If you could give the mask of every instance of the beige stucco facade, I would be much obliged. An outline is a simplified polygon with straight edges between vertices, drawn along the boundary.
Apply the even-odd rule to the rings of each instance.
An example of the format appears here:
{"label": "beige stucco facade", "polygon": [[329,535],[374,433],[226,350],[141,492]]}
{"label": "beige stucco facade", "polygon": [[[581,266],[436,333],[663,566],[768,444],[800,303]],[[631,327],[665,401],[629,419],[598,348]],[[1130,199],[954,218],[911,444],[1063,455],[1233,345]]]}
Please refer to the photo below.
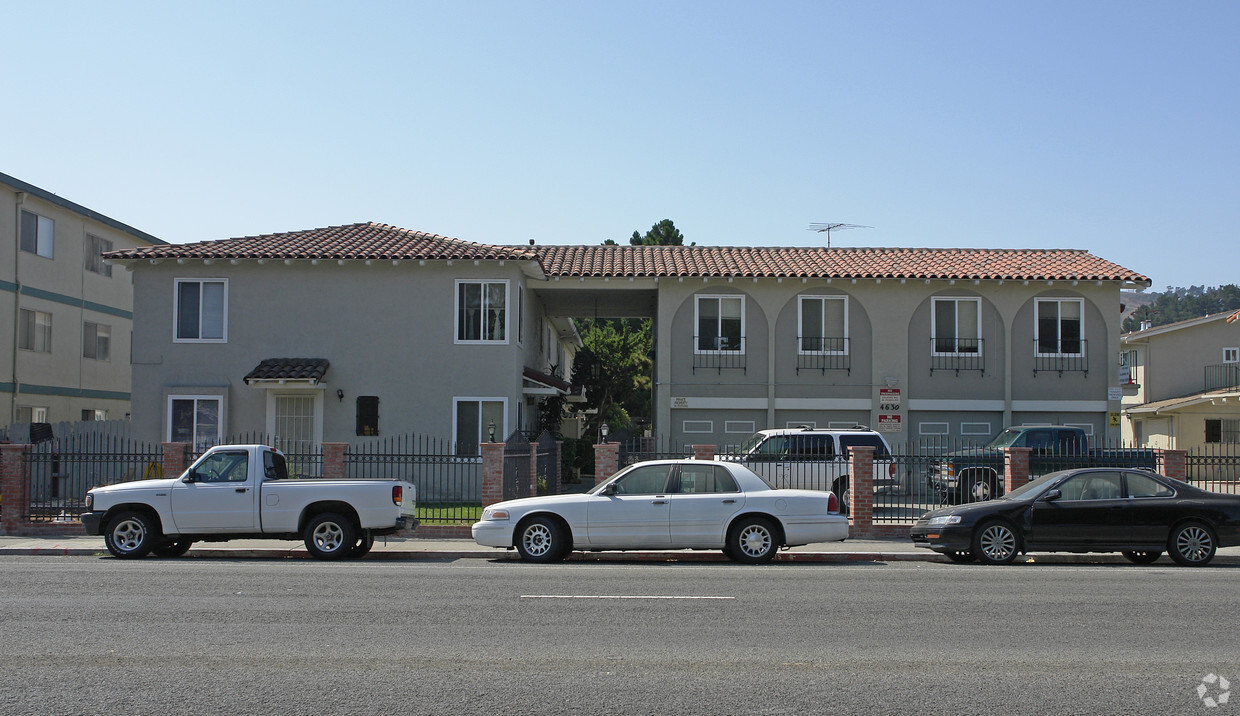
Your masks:
{"label": "beige stucco facade", "polygon": [[154,237],[15,178],[0,173],[0,427],[15,422],[54,422],[90,419],[125,419],[130,411],[130,335],[132,328],[133,291],[130,275],[93,259],[101,249],[125,249],[163,243]]}

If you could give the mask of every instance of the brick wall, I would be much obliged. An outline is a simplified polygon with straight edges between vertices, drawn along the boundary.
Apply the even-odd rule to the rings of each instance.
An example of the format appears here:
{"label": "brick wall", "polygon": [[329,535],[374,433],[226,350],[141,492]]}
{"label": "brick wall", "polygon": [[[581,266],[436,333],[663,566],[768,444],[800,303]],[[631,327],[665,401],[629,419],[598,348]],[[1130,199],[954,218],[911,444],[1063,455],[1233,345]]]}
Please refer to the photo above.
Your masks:
{"label": "brick wall", "polygon": [[874,448],[870,446],[854,446],[849,449],[849,492],[850,538],[871,538],[877,535],[873,522],[873,468]]}
{"label": "brick wall", "polygon": [[1029,471],[1031,448],[1023,447],[1011,447],[1003,450],[1004,454],[1004,495],[1028,483],[1030,479]]}
{"label": "brick wall", "polygon": [[618,472],[618,463],[619,443],[603,443],[594,445],[595,455],[595,484],[601,483]]}

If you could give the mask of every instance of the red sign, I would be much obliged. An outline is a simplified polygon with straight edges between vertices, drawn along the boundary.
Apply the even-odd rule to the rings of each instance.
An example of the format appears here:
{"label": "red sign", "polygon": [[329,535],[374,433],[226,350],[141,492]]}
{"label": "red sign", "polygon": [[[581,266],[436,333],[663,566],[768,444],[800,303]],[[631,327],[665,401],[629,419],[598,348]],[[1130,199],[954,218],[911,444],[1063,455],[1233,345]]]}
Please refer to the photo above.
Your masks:
{"label": "red sign", "polygon": [[878,417],[878,430],[882,432],[900,432],[902,428],[901,416],[897,414],[880,414]]}

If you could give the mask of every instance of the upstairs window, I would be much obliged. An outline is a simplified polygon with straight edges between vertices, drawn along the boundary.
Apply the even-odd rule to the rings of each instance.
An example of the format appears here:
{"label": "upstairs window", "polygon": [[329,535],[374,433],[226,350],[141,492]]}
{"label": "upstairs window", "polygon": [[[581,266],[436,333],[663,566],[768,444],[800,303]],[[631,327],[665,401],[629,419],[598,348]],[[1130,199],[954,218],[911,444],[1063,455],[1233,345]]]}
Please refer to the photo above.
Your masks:
{"label": "upstairs window", "polygon": [[169,424],[168,437],[170,442],[190,443],[200,450],[219,444],[221,437],[221,418],[222,398],[215,396],[174,395],[169,397]]}
{"label": "upstairs window", "polygon": [[697,332],[694,351],[700,353],[723,352],[733,352],[744,353],[744,307],[743,296],[697,296],[695,309]]}
{"label": "upstairs window", "polygon": [[501,343],[506,341],[506,309],[508,285],[506,281],[493,282],[457,281],[456,310],[456,343]]}
{"label": "upstairs window", "polygon": [[113,250],[113,243],[109,240],[103,239],[88,233],[85,261],[85,269],[109,278],[112,274],[112,266],[103,261],[101,254]]}
{"label": "upstairs window", "polygon": [[101,361],[110,361],[110,326],[91,322],[84,322],[83,341],[83,357]]}
{"label": "upstairs window", "polygon": [[1083,330],[1082,325],[1083,303],[1082,299],[1037,299],[1036,306],[1035,341],[1038,355],[1061,355],[1076,356],[1083,354]]}
{"label": "upstairs window", "polygon": [[931,330],[933,338],[933,351],[935,355],[978,354],[981,346],[980,321],[981,301],[976,298],[934,298]]}
{"label": "upstairs window", "polygon": [[227,279],[176,279],[175,306],[175,342],[225,342],[227,319]]}
{"label": "upstairs window", "polygon": [[798,352],[802,354],[844,354],[848,352],[847,296],[801,296],[799,303],[799,323]]}
{"label": "upstairs window", "polygon": [[48,258],[53,258],[54,248],[54,221],[50,218],[41,216],[29,211],[22,210],[20,222],[20,250]]}
{"label": "upstairs window", "polygon": [[1223,363],[1236,363],[1240,362],[1240,348],[1232,347],[1223,348]]}
{"label": "upstairs window", "polygon": [[18,339],[18,348],[39,353],[50,353],[52,349],[52,314],[36,310],[20,309],[19,314]]}

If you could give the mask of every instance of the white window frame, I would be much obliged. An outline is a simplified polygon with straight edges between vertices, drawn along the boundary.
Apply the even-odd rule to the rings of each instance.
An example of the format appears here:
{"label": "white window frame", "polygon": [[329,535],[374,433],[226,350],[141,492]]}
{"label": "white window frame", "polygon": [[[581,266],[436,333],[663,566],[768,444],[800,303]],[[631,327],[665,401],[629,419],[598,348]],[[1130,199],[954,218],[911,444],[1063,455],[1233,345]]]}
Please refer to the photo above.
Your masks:
{"label": "white window frame", "polygon": [[[1041,357],[1078,357],[1084,355],[1085,338],[1084,311],[1084,299],[1068,297],[1035,298],[1034,315],[1034,329],[1035,355]],[[1080,334],[1078,338],[1081,350],[1071,353],[1062,351],[1063,338],[1062,334],[1063,316],[1061,307],[1057,309],[1057,333],[1055,338],[1056,344],[1059,349],[1057,352],[1042,352],[1041,347],[1040,322],[1041,306],[1045,303],[1054,303],[1060,306],[1065,303],[1074,303],[1078,305],[1079,309]]]}
{"label": "white window frame", "polygon": [[[197,415],[197,402],[202,401],[215,401],[218,405],[217,410],[218,422],[214,439],[209,446],[205,442],[201,445],[191,442],[190,444],[200,448],[207,447],[220,444],[223,438],[222,434],[225,426],[224,399],[222,395],[190,394],[176,394],[168,396],[166,404],[166,434],[168,442],[173,442],[173,402],[180,400],[194,400],[194,414]],[[196,418],[192,431],[193,435],[198,436]]]}
{"label": "white window frame", "polygon": [[93,234],[86,234],[87,253],[85,259],[85,269],[105,277],[112,277],[112,266],[102,259],[101,253],[113,250],[113,242]]}
{"label": "white window frame", "polygon": [[517,341],[518,345],[524,345],[525,302],[525,290],[523,284],[518,284],[517,289]]}
{"label": "white window frame", "polygon": [[[26,209],[21,209],[21,215],[28,214],[35,218],[35,250],[31,251],[22,245],[20,250],[46,258],[54,260],[54,251],[55,221],[51,218]],[[19,221],[19,233],[18,242],[20,247],[22,241],[22,235],[25,224],[23,215]]]}
{"label": "white window frame", "polygon": [[918,433],[922,436],[947,436],[949,433],[949,423],[945,422],[921,422],[918,426]]}
{"label": "white window frame", "polygon": [[[958,296],[937,296],[932,298],[931,313],[931,352],[932,356],[952,357],[957,356],[982,356],[982,346],[981,299],[976,297]],[[951,302],[955,304],[955,329],[952,338],[956,351],[938,351],[939,332],[937,323],[938,315],[937,304],[940,302]],[[972,303],[976,311],[976,320],[977,334],[975,338],[964,337],[959,334],[961,304],[965,302]],[[962,338],[966,340],[977,340],[977,351],[959,351],[959,342]]]}
{"label": "white window frame", "polygon": [[[35,309],[19,308],[18,349],[32,352],[50,354],[53,348],[53,313]],[[27,320],[24,315],[28,313],[31,314],[30,327],[26,327]],[[27,334],[24,344],[21,335],[24,329]],[[45,316],[46,320],[40,323],[40,318]]]}
{"label": "white window frame", "polygon": [[[511,287],[509,279],[458,279],[454,282],[453,313],[454,343],[460,345],[505,345],[509,343],[511,315],[509,308]],[[461,286],[469,284],[483,286],[482,295],[483,304],[481,308],[483,319],[479,326],[480,332],[480,339],[461,338]],[[487,310],[485,302],[488,294],[484,287],[493,284],[502,284],[504,288],[503,322],[503,339],[489,339],[481,337],[486,333],[486,324],[485,317]]]}
{"label": "white window frame", "polygon": [[713,424],[713,420],[686,420],[682,422],[682,432],[686,434],[710,434],[714,432]]}
{"label": "white window frame", "polygon": [[[458,405],[463,402],[472,402],[479,403],[478,445],[488,440],[487,425],[482,424],[483,411],[480,404],[489,402],[493,403],[497,402],[502,404],[502,410],[503,424],[496,424],[496,441],[501,442],[507,439],[508,403],[508,398],[493,396],[454,396],[452,400],[452,436],[451,449],[455,451],[459,442],[457,433],[458,421]],[[466,459],[481,459],[481,453],[475,456],[457,456]]]}
{"label": "white window frame", "polygon": [[1222,362],[1225,364],[1236,363],[1240,362],[1240,348],[1234,347],[1226,347],[1222,349],[1223,355]]}
{"label": "white window frame", "polygon": [[[110,362],[111,326],[107,324],[98,323],[91,321],[83,321],[83,345],[82,358],[104,362]],[[90,331],[93,326],[95,331]],[[99,351],[102,345],[103,350]]]}
{"label": "white window frame", "polygon": [[725,425],[724,429],[725,433],[742,434],[750,435],[756,432],[756,421],[725,421]]}
{"label": "white window frame", "polygon": [[[19,405],[17,409],[17,423],[47,423],[48,408],[43,406],[25,406]],[[24,416],[28,420],[21,420]]]}
{"label": "white window frame", "polygon": [[[694,338],[693,345],[695,354],[722,355],[746,355],[746,303],[744,295],[732,294],[699,294],[694,296]],[[722,349],[704,350],[700,349],[700,341],[702,337],[698,332],[701,326],[700,317],[700,307],[703,300],[715,300],[720,302],[717,322],[714,337],[718,339],[722,337],[721,323],[723,319],[722,300],[736,300],[740,302],[740,345],[738,350],[726,350]],[[720,341],[716,340],[716,344]]]}
{"label": "white window frame", "polygon": [[[822,295],[804,295],[799,297],[798,304],[797,329],[798,355],[847,355],[849,351],[849,307],[848,296]],[[843,344],[842,350],[813,350],[805,348],[804,323],[804,306],[807,301],[815,301],[823,304],[819,314],[821,324],[819,328],[822,338],[827,338],[827,327],[825,323],[827,313],[825,309],[826,301],[839,301],[843,303],[843,336],[842,334]]]}
{"label": "white window frame", "polygon": [[[175,278],[174,283],[172,329],[173,343],[211,343],[220,344],[228,342],[229,303],[229,278]],[[202,338],[202,285],[207,283],[221,283],[223,287],[222,323],[221,330],[222,338]],[[186,283],[199,283],[198,338],[186,338],[178,337],[178,332],[180,313],[180,286]]]}
{"label": "white window frame", "polygon": [[994,433],[990,422],[961,422],[961,435],[968,436],[984,436],[991,437]]}

